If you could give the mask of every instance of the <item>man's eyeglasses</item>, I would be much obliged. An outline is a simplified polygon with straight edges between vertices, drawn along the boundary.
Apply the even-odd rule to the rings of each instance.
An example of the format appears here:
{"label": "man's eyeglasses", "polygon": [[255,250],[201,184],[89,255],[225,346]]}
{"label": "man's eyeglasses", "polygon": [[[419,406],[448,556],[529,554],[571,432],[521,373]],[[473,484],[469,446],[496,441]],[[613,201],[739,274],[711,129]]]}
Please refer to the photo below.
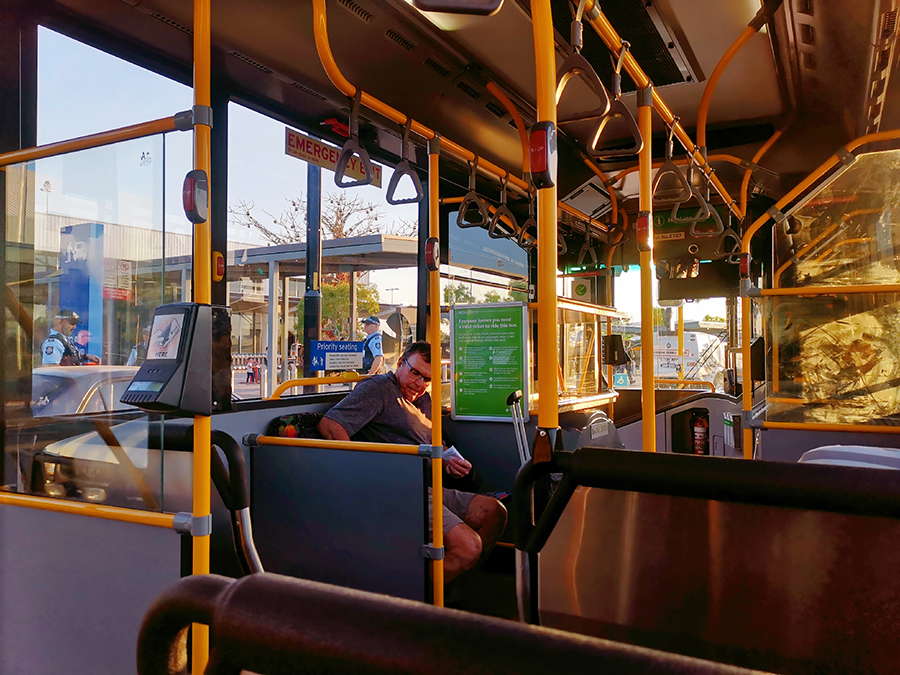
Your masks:
{"label": "man's eyeglasses", "polygon": [[410,365],[408,361],[404,360],[404,363],[407,367],[409,371],[412,376],[425,382],[426,383],[431,383],[431,378],[424,375],[416,369]]}

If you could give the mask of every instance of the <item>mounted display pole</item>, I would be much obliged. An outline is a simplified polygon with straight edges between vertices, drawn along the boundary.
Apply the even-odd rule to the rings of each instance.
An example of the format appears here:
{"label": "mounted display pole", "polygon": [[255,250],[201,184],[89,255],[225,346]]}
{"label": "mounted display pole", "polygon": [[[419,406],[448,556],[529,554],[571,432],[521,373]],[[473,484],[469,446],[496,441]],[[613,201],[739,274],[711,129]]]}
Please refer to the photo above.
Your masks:
{"label": "mounted display pole", "polygon": [[[312,340],[320,340],[321,328],[321,307],[320,276],[322,252],[321,235],[321,168],[312,164],[307,164],[307,198],[306,269],[306,289],[304,297],[304,320],[303,343],[304,347],[303,368],[303,377],[312,377],[316,374],[311,367]],[[319,390],[317,386],[303,388],[306,394]]]}
{"label": "mounted display pole", "polygon": [[[440,253],[432,259],[428,275],[428,303],[429,307],[428,338],[430,342],[432,374],[432,409],[431,413],[432,425],[432,445],[439,448],[443,446],[442,429],[441,335],[440,326]],[[429,160],[428,187],[429,215],[429,240],[437,241],[439,237],[439,178],[440,136],[428,142]],[[432,521],[433,538],[432,545],[436,551],[443,551],[442,485],[443,469],[443,458],[432,458],[432,475],[433,495]],[[443,559],[434,559],[432,567],[433,601],[435,606],[444,607],[444,572]]]}
{"label": "mounted display pole", "polygon": [[[194,0],[194,128],[194,169],[204,171],[208,177],[211,169],[211,32],[210,0]],[[211,419],[207,416],[195,416],[194,421],[193,462],[193,517],[195,523],[211,517],[211,457]],[[209,220],[193,227],[193,282],[194,301],[201,304],[211,303],[211,233]],[[192,640],[192,668],[195,673],[205,672],[209,651],[209,626],[193,623]],[[192,536],[192,571],[193,575],[210,574],[210,538],[208,533],[201,536]]]}
{"label": "mounted display pole", "polygon": [[[538,190],[538,257],[537,284],[538,320],[537,347],[539,395],[538,406],[538,427],[542,430],[554,430],[558,428],[559,396],[557,385],[558,355],[557,283],[557,192],[555,184]],[[550,0],[531,0],[535,51],[538,121],[552,124],[554,129],[557,123],[555,42],[551,11]]]}
{"label": "mounted display pole", "polygon": [[639,181],[640,189],[638,218],[636,224],[637,243],[640,253],[641,299],[641,352],[642,430],[643,451],[656,452],[655,398],[652,285],[654,281],[652,247],[653,243],[652,182],[652,153],[651,148],[653,100],[653,87],[649,86],[638,90],[639,126],[644,142],[639,157]]}

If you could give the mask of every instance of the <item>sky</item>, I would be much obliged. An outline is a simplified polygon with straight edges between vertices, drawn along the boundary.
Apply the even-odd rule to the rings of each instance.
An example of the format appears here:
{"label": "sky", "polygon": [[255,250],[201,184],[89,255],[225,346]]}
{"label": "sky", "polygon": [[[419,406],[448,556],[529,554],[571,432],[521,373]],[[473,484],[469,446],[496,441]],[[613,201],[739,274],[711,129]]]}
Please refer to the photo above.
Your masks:
{"label": "sky", "polygon": [[[161,203],[165,202],[165,223],[168,230],[190,234],[191,228],[181,209],[180,191],[184,174],[192,168],[192,141],[190,132],[177,132],[139,140],[66,157],[39,161],[36,167],[36,187],[50,185],[37,201],[36,210],[160,229],[163,218]],[[192,106],[192,89],[42,27],[39,31],[38,145],[166,117]],[[285,154],[285,125],[232,102],[229,109],[229,204],[233,207],[242,201],[254,203],[254,216],[267,224],[287,207],[287,200],[306,193],[306,163]],[[414,269],[373,273],[371,280],[379,286],[381,300],[412,305],[417,301]],[[417,219],[417,205],[390,206],[383,199],[392,169],[384,167],[383,189],[370,186],[347,189],[380,207],[388,223],[398,218]],[[617,304],[624,309],[640,307],[640,276],[636,268],[616,279]],[[683,314],[687,320],[702,319],[706,314],[725,316],[724,299],[687,303]],[[267,244],[255,229],[229,224],[228,239],[256,246]],[[322,170],[322,193],[337,192],[331,171]],[[107,171],[104,182],[95,180],[100,165]],[[490,289],[474,286],[477,298]],[[91,199],[79,199],[78,195],[89,195]],[[97,194],[104,189],[112,194]]]}

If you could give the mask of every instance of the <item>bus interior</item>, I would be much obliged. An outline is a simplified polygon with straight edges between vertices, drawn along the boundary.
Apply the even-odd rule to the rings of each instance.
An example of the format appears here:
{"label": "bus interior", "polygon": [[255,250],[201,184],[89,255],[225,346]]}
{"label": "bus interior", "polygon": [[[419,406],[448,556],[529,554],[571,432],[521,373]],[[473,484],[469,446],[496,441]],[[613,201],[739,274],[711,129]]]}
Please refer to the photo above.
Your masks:
{"label": "bus interior", "polygon": [[[893,83],[899,0],[274,0],[0,0],[0,160],[5,234],[0,477],[0,675],[57,673],[526,672],[582,668],[621,673],[889,673],[896,672],[900,496],[900,344],[899,209],[900,101]],[[394,371],[411,342],[431,344],[432,444],[386,446],[322,440],[316,422],[364,378],[362,342],[373,324],[381,331],[385,372]],[[477,469],[476,491],[499,498],[510,514],[506,530],[485,564],[445,587],[441,528],[429,535],[429,490],[444,483],[443,446],[455,446]],[[185,366],[178,404],[152,407],[151,389],[130,397],[165,307],[198,319],[178,358]]]}

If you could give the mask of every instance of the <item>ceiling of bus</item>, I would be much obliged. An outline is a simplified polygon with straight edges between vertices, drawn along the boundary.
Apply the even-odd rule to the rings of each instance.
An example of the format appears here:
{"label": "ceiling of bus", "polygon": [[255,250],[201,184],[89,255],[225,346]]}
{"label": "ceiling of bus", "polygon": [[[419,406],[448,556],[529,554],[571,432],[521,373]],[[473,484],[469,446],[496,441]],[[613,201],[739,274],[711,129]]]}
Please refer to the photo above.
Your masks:
{"label": "ceiling of bus", "polygon": [[[488,81],[498,84],[521,109],[527,125],[534,121],[535,78],[531,21],[526,0],[508,0],[495,17],[424,17],[403,0],[328,0],[328,31],[334,57],[347,79],[385,102],[514,173],[521,172],[522,150],[510,116],[486,89]],[[800,141],[774,148],[768,157],[778,172],[791,173],[810,170],[836,147],[864,130],[871,103],[866,97],[873,56],[873,24],[899,0],[865,0],[849,3],[838,0],[803,0],[802,7],[817,9],[811,14],[793,10],[794,0],[788,0],[766,32],[757,33],[732,61],[718,84],[709,116],[711,150],[724,147],[746,159],[781,124],[793,105],[811,114],[789,132]],[[249,95],[329,137],[330,131],[319,122],[347,108],[346,99],[332,86],[319,61],[313,40],[311,0],[212,0],[214,76],[227,79]],[[661,29],[666,52],[658,60],[674,59],[685,81],[660,87],[662,98],[691,131],[706,81],[720,59],[758,10],[760,0],[652,0],[652,19]],[[191,59],[192,3],[181,0],[57,0],[55,4],[108,32],[186,65]],[[590,177],[580,159],[564,144],[561,156],[561,196],[573,192]],[[397,154],[400,145],[396,126],[365,110],[362,115],[382,130],[369,130],[385,152]],[[589,94],[577,84],[566,94],[573,108],[581,107]],[[567,56],[568,31],[557,31],[558,64]],[[820,157],[807,148],[828,144]],[[625,93],[624,101],[633,108],[635,95]],[[616,26],[627,40],[631,28]],[[568,0],[552,0],[568,9]],[[717,137],[717,128],[730,131]],[[602,0],[616,5],[625,0]],[[819,142],[802,142],[811,136]],[[640,7],[645,0],[631,0]]]}

